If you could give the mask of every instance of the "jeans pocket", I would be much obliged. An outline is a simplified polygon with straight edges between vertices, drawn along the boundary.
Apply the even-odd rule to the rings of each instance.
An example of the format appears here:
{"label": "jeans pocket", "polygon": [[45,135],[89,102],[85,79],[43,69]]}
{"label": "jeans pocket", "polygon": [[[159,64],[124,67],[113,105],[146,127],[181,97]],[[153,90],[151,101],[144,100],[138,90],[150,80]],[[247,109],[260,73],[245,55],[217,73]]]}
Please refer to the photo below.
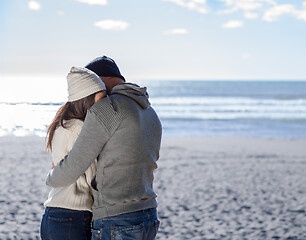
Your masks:
{"label": "jeans pocket", "polygon": [[91,228],[93,229],[91,229],[92,236],[92,240],[100,240],[101,238],[101,231],[96,229]]}
{"label": "jeans pocket", "polygon": [[160,224],[160,222],[157,218],[154,222],[155,230],[157,234]]}
{"label": "jeans pocket", "polygon": [[122,240],[120,239],[129,240],[134,240],[143,239],[144,231],[144,223],[142,223],[137,225],[119,226],[112,226],[111,229],[111,234],[112,240]]}
{"label": "jeans pocket", "polygon": [[47,233],[49,237],[48,239],[71,239],[72,223],[72,218],[59,216],[48,216],[47,223]]}

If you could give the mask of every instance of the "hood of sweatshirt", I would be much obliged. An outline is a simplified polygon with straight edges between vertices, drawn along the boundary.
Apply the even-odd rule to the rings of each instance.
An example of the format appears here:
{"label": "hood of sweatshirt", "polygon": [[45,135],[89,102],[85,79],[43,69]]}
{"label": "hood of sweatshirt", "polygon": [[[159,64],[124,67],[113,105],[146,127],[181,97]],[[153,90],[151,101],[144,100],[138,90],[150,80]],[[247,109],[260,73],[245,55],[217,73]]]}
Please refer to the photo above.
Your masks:
{"label": "hood of sweatshirt", "polygon": [[111,92],[110,90],[110,95],[115,94],[120,94],[128,97],[132,99],[136,102],[144,109],[146,109],[150,107],[149,96],[146,90],[147,90],[146,87],[139,87],[138,85],[130,83],[122,83],[112,88]]}

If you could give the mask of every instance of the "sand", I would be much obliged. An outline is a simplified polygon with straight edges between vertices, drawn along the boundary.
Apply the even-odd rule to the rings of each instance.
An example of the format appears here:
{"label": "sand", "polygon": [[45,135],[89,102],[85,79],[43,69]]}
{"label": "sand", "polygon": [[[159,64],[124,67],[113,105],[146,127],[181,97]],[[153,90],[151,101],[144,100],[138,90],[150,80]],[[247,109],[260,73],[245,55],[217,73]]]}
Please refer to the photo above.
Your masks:
{"label": "sand", "polygon": [[[159,216],[161,223],[158,239],[251,239],[306,239],[306,139],[217,138],[163,138],[159,167],[155,175],[155,188],[158,195],[159,209]],[[41,216],[43,212],[43,203],[46,199],[50,188],[45,186],[45,177],[51,166],[49,157],[44,151],[44,139],[37,137],[0,137],[0,239],[39,239],[39,229]]]}

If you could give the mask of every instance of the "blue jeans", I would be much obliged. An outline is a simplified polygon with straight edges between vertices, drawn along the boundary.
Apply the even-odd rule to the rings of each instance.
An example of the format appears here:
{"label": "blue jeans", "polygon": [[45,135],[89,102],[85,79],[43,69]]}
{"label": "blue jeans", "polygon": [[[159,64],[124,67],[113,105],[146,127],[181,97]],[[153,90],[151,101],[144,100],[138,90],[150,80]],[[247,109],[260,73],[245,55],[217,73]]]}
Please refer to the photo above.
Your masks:
{"label": "blue jeans", "polygon": [[43,215],[41,223],[41,230],[40,228],[41,235],[41,239],[46,240],[67,240],[71,239],[76,240],[91,240],[91,229],[92,213],[88,211],[80,211],[62,208],[47,207]]}
{"label": "blue jeans", "polygon": [[93,221],[92,230],[92,240],[147,240],[151,240],[155,239],[159,226],[160,222],[157,217],[157,212],[155,207],[150,209],[144,210],[123,214],[111,217],[107,217],[102,219],[98,219]]}

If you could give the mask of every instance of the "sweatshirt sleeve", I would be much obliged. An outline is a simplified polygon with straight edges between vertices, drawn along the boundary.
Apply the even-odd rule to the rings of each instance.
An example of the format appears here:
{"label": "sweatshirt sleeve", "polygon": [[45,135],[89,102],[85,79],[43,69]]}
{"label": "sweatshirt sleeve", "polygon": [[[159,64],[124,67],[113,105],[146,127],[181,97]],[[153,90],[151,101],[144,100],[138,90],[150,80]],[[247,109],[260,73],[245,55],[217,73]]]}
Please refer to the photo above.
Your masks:
{"label": "sweatshirt sleeve", "polygon": [[95,112],[88,110],[87,115],[84,122],[84,125],[73,147],[70,152],[65,158],[61,160],[59,164],[55,166],[53,170],[49,173],[46,180],[46,184],[55,188],[62,187],[70,185],[76,181],[88,168],[91,165],[101,152],[102,149],[107,142],[110,137],[110,133],[107,130],[105,126],[99,119]]}

